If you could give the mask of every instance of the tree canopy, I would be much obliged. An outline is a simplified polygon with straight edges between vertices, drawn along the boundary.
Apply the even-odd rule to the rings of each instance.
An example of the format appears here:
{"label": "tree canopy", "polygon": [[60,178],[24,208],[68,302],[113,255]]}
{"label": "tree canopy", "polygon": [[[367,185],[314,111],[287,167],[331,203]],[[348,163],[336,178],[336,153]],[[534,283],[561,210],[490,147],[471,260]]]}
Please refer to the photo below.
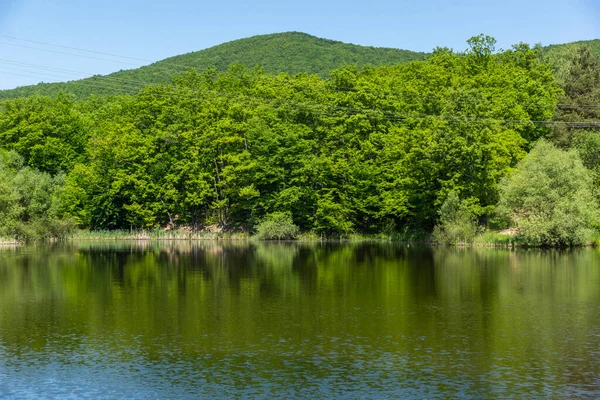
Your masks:
{"label": "tree canopy", "polygon": [[[506,51],[495,52],[495,39],[482,35],[472,38],[465,53],[438,48],[425,60],[389,66],[347,66],[332,70],[327,78],[314,74],[273,74],[236,63],[224,72],[214,68],[187,71],[166,84],[148,86],[135,94],[75,100],[66,94],[53,98],[37,96],[3,101],[0,106],[0,147],[18,153],[26,167],[52,177],[64,176],[60,194],[60,216],[86,229],[150,229],[179,225],[199,228],[214,224],[229,229],[251,230],[274,215],[286,215],[285,224],[326,236],[380,232],[389,228],[431,230],[439,219],[441,207],[451,196],[469,218],[484,223],[495,214],[501,195],[500,185],[539,140],[557,132],[548,121],[557,120],[557,106],[579,93],[578,85],[594,85],[597,66],[585,51],[574,58],[561,88],[542,48],[519,44]],[[585,140],[567,140],[565,146],[575,146],[585,168],[594,167],[596,142],[587,135]],[[592,102],[586,89],[572,101]],[[575,73],[577,67],[589,75]]]}
{"label": "tree canopy", "polygon": [[536,246],[565,246],[585,244],[590,238],[594,229],[598,227],[599,218],[598,205],[592,190],[592,174],[583,164],[576,150],[562,150],[543,140],[538,142],[532,150],[518,165],[515,171],[500,185],[500,207],[507,216],[513,220],[520,236],[526,244]]}

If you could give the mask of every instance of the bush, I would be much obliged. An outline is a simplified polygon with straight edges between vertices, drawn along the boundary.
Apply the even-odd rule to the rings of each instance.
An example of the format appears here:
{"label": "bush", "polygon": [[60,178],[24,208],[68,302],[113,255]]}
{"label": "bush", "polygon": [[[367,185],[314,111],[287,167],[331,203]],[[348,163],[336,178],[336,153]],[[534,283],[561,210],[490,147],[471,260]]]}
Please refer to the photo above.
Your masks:
{"label": "bush", "polygon": [[464,202],[460,200],[456,192],[452,190],[443,204],[439,212],[439,222],[435,227],[433,233],[433,238],[436,243],[453,244],[464,243],[462,244],[472,243],[477,232],[477,223],[476,218]]}
{"label": "bush", "polygon": [[278,212],[267,215],[266,218],[259,223],[256,228],[256,238],[263,240],[278,240],[295,239],[299,233],[299,228],[294,223],[290,213],[284,213]]}
{"label": "bush", "polygon": [[583,164],[576,150],[564,151],[543,140],[537,143],[532,150],[517,166],[515,172],[501,183],[499,211],[509,218],[517,230],[518,239],[528,246],[569,246],[585,244],[593,238],[598,219],[597,203],[592,190],[593,183],[592,174]]}
{"label": "bush", "polygon": [[22,166],[20,158],[16,153],[0,151],[0,236],[24,242],[37,240],[62,239],[73,232],[73,223],[60,215],[60,196],[64,183],[64,175],[58,175],[53,177],[48,174]]}

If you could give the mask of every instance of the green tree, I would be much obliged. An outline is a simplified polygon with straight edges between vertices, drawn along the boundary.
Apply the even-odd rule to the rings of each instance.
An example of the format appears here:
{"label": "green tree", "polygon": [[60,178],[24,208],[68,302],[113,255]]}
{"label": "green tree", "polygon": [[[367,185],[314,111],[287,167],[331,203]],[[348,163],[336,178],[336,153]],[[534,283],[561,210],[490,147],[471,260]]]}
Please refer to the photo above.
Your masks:
{"label": "green tree", "polygon": [[440,208],[438,224],[434,227],[433,235],[434,241],[438,243],[449,244],[467,244],[472,243],[477,232],[477,220],[473,212],[469,209],[468,205],[465,201],[461,201],[457,193],[452,190]]}
{"label": "green tree", "polygon": [[556,123],[549,135],[552,142],[563,148],[577,147],[583,142],[587,142],[586,136],[597,134],[597,129],[600,125],[597,121],[600,117],[600,62],[589,46],[580,46],[571,52],[569,57],[561,62],[567,64],[560,79],[564,92],[560,99],[560,104],[554,116]]}
{"label": "green tree", "polygon": [[62,217],[60,201],[64,183],[64,174],[53,177],[46,173],[40,172],[27,167],[23,167],[23,159],[15,152],[0,151],[0,237],[8,238],[26,241],[41,239],[60,238],[70,233],[73,227],[71,221]]}
{"label": "green tree", "polygon": [[0,147],[17,151],[24,159],[26,164],[35,169],[55,175],[61,171],[67,173],[72,168],[74,164],[85,160],[89,126],[87,121],[75,108],[75,104],[72,98],[64,93],[54,99],[38,96],[17,99],[3,102],[1,106],[0,119]]}
{"label": "green tree", "polygon": [[256,227],[256,237],[263,240],[278,240],[295,239],[299,233],[299,228],[293,222],[292,214],[278,212],[267,215]]}
{"label": "green tree", "polygon": [[[67,98],[50,99],[41,97],[8,101],[0,109],[0,146],[20,153],[26,165],[59,177],[63,170],[67,175],[60,197],[61,211],[81,227],[95,229],[150,229],[178,225],[200,228],[215,224],[227,229],[251,230],[267,216],[278,212],[293,215],[294,223],[302,230],[312,230],[324,236],[337,237],[353,232],[372,233],[391,226],[404,230],[414,228],[431,231],[439,217],[439,211],[451,192],[459,193],[466,208],[483,224],[498,204],[498,184],[539,138],[548,135],[548,128],[530,121],[551,119],[560,91],[549,66],[541,61],[540,50],[521,43],[502,53],[495,50],[493,37],[478,36],[469,41],[470,50],[462,54],[439,48],[428,59],[407,64],[361,68],[351,65],[332,71],[329,79],[307,73],[270,75],[261,69],[236,64],[221,72],[214,68],[203,71],[189,70],[168,83],[143,88],[134,96],[97,97],[77,103]],[[595,143],[581,141],[586,165],[594,165]]]}
{"label": "green tree", "polygon": [[536,246],[567,246],[584,244],[592,238],[599,220],[598,205],[592,191],[592,177],[590,172],[583,164],[576,150],[561,150],[545,140],[540,140],[531,151],[517,166],[514,172],[501,183],[500,190],[500,212],[511,220],[518,233],[519,238],[527,245]]}

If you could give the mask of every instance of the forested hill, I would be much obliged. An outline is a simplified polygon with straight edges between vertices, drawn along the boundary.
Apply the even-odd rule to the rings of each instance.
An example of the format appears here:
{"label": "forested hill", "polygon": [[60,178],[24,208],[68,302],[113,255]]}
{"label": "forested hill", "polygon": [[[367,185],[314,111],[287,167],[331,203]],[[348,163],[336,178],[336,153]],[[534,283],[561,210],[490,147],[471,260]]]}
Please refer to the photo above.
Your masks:
{"label": "forested hill", "polygon": [[569,69],[573,58],[582,47],[587,47],[600,61],[600,39],[595,40],[579,41],[565,44],[551,45],[544,48],[544,52],[549,63],[553,68],[555,77],[560,84],[564,84],[567,78],[570,73]]}
{"label": "forested hill", "polygon": [[126,92],[137,92],[145,84],[160,84],[170,82],[173,77],[181,75],[186,69],[193,68],[200,70],[215,66],[219,71],[223,71],[235,63],[241,63],[249,67],[261,66],[267,73],[277,73],[286,72],[293,75],[302,72],[326,77],[331,70],[350,64],[359,66],[400,64],[424,58],[427,54],[400,49],[368,47],[319,38],[301,32],[288,32],[258,36],[232,41],[203,50],[173,57],[136,69],[120,71],[106,76],[97,76],[81,80],[64,83],[46,83],[22,87],[12,90],[0,91],[0,99],[23,97],[34,94],[49,95],[53,96],[62,91],[75,94],[79,98],[84,98],[92,94],[122,94]]}
{"label": "forested hill", "polygon": [[579,41],[570,43],[562,44],[549,45],[544,48],[547,54],[551,54],[560,52],[564,52],[565,50],[579,47],[583,45],[591,48],[593,53],[599,57],[600,57],[600,39],[591,40]]}
{"label": "forested hill", "polygon": [[[360,67],[367,65],[379,66],[401,64],[427,57],[427,53],[391,48],[380,48],[356,45],[320,38],[302,32],[287,32],[250,37],[229,42],[199,51],[171,57],[137,69],[123,70],[104,76],[96,76],[80,80],[61,83],[45,83],[8,90],[0,91],[0,100],[28,96],[36,94],[54,96],[61,92],[71,93],[81,100],[93,94],[98,95],[116,95],[129,93],[134,94],[146,85],[170,83],[174,77],[179,76],[189,68],[194,68],[201,71],[211,67],[216,67],[218,71],[224,71],[234,63],[240,63],[250,67],[260,66],[265,72],[274,74],[285,72],[292,75],[303,72],[328,77],[330,71],[351,64]],[[576,50],[582,45],[588,45],[594,54],[600,57],[600,39],[548,46],[544,49],[559,78],[566,73],[563,68]]]}

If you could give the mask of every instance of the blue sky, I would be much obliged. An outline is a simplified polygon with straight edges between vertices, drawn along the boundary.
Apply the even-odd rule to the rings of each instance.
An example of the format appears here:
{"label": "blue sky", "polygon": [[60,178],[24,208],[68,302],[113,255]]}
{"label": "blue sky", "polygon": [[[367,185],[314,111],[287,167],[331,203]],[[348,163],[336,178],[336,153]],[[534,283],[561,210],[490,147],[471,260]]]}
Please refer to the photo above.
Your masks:
{"label": "blue sky", "polygon": [[[495,37],[501,49],[520,42],[549,44],[600,38],[600,3],[596,0],[518,0],[488,1],[484,0],[424,1],[314,1],[257,0],[252,2],[235,0],[206,2],[189,0],[154,1],[150,0],[0,0],[0,40],[0,90],[40,82],[61,81],[86,77],[83,73],[104,74],[136,66],[105,60],[110,57],[87,54],[104,60],[98,60],[41,51],[39,47],[64,52],[74,51],[17,41],[7,36],[110,53],[154,61],[178,54],[199,50],[228,41],[259,34],[289,31],[300,31],[327,38],[363,45],[429,51],[438,45],[464,50],[466,39],[481,32]],[[51,71],[35,67],[26,67],[23,63],[75,71],[80,73]],[[135,64],[144,62],[120,59]],[[37,48],[17,47],[13,44]]]}

